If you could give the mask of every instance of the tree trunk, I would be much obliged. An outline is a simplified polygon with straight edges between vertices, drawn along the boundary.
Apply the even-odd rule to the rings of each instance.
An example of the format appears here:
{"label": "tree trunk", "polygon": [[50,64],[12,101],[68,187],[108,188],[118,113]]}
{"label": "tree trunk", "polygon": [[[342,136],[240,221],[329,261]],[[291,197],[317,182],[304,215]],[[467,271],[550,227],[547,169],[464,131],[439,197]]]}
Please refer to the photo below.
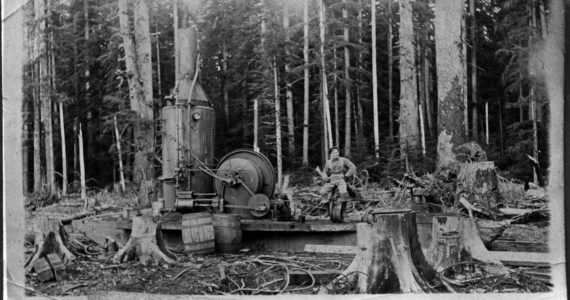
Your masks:
{"label": "tree trunk", "polygon": [[431,65],[428,56],[427,52],[424,58],[425,66],[424,73],[425,71],[425,83],[424,88],[425,86],[426,108],[426,113],[428,126],[428,130],[430,138],[433,137],[435,128],[434,124],[433,115],[433,104],[431,94],[432,88],[432,84],[430,66]]}
{"label": "tree trunk", "polygon": [[478,203],[483,210],[484,211],[492,215],[496,212],[498,204],[501,204],[501,196],[499,192],[497,175],[494,164],[493,162],[476,162],[472,163],[463,163],[459,165],[458,182],[458,193],[465,192],[469,193],[465,197],[471,204]]}
{"label": "tree trunk", "polygon": [[51,253],[56,253],[62,260],[64,264],[75,260],[77,253],[74,249],[70,238],[64,227],[58,219],[52,219],[45,217],[36,217],[33,221],[35,251],[31,259],[25,264],[26,272],[31,270],[36,260],[42,258]]}
{"label": "tree trunk", "polygon": [[81,199],[85,201],[84,209],[87,209],[87,198],[86,191],[85,170],[84,156],[83,137],[81,125],[80,123],[79,126],[79,133],[78,137],[79,149],[79,165],[80,173],[81,195]]}
{"label": "tree trunk", "polygon": [[68,184],[67,173],[67,164],[66,145],[65,132],[64,119],[64,115],[63,104],[60,100],[59,105],[60,127],[61,146],[62,156],[62,195],[67,195],[67,188]]}
{"label": "tree trunk", "polygon": [[409,0],[399,0],[400,20],[399,34],[400,54],[400,95],[399,133],[400,139],[401,155],[405,155],[408,151],[408,147],[415,147],[419,145],[418,111],[417,96],[417,90],[415,48],[413,44],[414,36],[412,7]]}
{"label": "tree trunk", "polygon": [[462,81],[463,89],[463,104],[464,124],[465,136],[467,140],[469,137],[469,113],[468,106],[469,108],[468,93],[468,70],[467,41],[467,37],[466,30],[467,26],[466,22],[465,3],[462,8],[461,23],[462,59],[463,68],[462,72],[463,76],[463,83]]}
{"label": "tree trunk", "polygon": [[[141,80],[142,86],[140,92],[139,105],[137,111],[142,118],[140,124],[134,127],[135,131],[135,157],[134,182],[137,184],[143,184],[150,187],[154,178],[154,127],[153,104],[152,63],[152,49],[150,36],[149,13],[149,9],[145,0],[136,0],[134,8],[134,22],[135,20],[134,32],[137,69],[139,73],[139,80]],[[151,199],[148,198],[148,194],[139,195],[143,207],[150,207]]]}
{"label": "tree trunk", "polygon": [[121,192],[125,192],[126,189],[125,184],[124,173],[122,156],[121,141],[121,140],[119,132],[117,125],[117,119],[115,115],[114,118],[114,124],[115,132],[117,147],[119,165],[120,183],[121,188]]}
{"label": "tree trunk", "polygon": [[[36,85],[33,89],[33,105],[34,109],[33,114],[34,121],[33,144],[34,154],[33,152],[34,175],[34,192],[39,193],[42,189],[42,179],[41,156],[41,114],[40,83],[40,67],[38,62],[34,62],[32,68],[34,81]],[[34,16],[36,24],[34,27],[34,42],[33,59],[37,60],[40,55],[40,51],[39,50],[42,36],[37,23],[40,17],[40,1],[34,1]]]}
{"label": "tree trunk", "polygon": [[[324,116],[325,132],[324,136],[325,138],[325,147],[328,148],[332,147],[334,144],[332,137],[332,129],[330,115],[330,111],[328,95],[328,90],[326,74],[325,53],[325,5],[324,0],[320,0],[319,4],[319,16],[320,38],[321,71],[321,80],[323,103]],[[328,160],[328,150],[325,155]]]}
{"label": "tree trunk", "polygon": [[389,121],[389,139],[390,143],[394,142],[394,127],[393,112],[393,41],[392,43],[393,35],[392,31],[393,26],[392,22],[392,1],[388,1],[388,34],[387,38],[388,56],[388,87]]}
{"label": "tree trunk", "polygon": [[373,119],[374,141],[374,149],[376,160],[379,160],[379,153],[380,149],[379,138],[379,128],[378,105],[378,90],[377,75],[376,40],[376,9],[375,0],[371,0],[371,10],[372,46],[371,53],[372,51],[372,79],[373,101]]}
{"label": "tree trunk", "polygon": [[308,16],[309,6],[309,0],[305,0],[303,8],[304,39],[303,49],[304,65],[304,98],[303,121],[303,154],[302,163],[304,167],[308,167],[308,147],[309,137],[309,20]]}
{"label": "tree trunk", "polygon": [[[254,97],[253,102],[253,112],[254,116],[253,125],[253,150],[259,153],[259,144],[258,140],[259,130],[259,101],[258,97]],[[260,0],[261,9],[262,13],[261,20],[261,51],[265,52],[266,31],[265,10],[265,0]]]}
{"label": "tree trunk", "polygon": [[438,168],[447,167],[452,165],[455,161],[454,147],[464,143],[466,139],[463,96],[464,92],[464,77],[462,59],[462,24],[463,2],[451,0],[436,1],[435,14],[435,32],[438,87],[438,144],[437,148],[438,158]]}
{"label": "tree trunk", "polygon": [[176,257],[167,249],[163,240],[159,225],[153,220],[151,216],[144,216],[134,216],[132,219],[132,230],[130,238],[123,248],[120,249],[115,255],[113,259],[114,263],[119,263],[124,262],[137,256],[142,265],[146,265],[153,261],[157,264],[164,262],[170,264],[176,263]]}
{"label": "tree trunk", "polygon": [[339,120],[339,111],[338,96],[338,92],[337,85],[338,87],[337,78],[337,57],[336,44],[334,44],[333,49],[333,82],[333,86],[334,112],[335,122],[334,126],[336,146],[338,146],[340,142],[340,138],[339,127],[340,127]]}
{"label": "tree trunk", "polygon": [[[360,150],[364,145],[364,124],[362,107],[361,98],[362,98],[361,91],[360,83],[362,82],[362,76],[358,75],[359,84],[357,84],[356,89],[356,93],[357,119],[358,119],[356,129],[357,127],[357,142]],[[363,30],[362,28],[363,24],[363,17],[362,0],[358,0],[359,6],[358,12],[359,40],[359,44],[362,44]],[[361,69],[363,68],[363,58],[362,51],[359,51],[358,56],[358,68]]]}
{"label": "tree trunk", "polygon": [[228,78],[229,72],[228,74],[227,50],[227,46],[225,41],[223,42],[222,43],[222,69],[223,73],[222,88],[223,92],[224,114],[226,123],[226,127],[229,128],[230,124],[230,120],[229,119],[230,115],[229,108],[229,97],[227,88]]}
{"label": "tree trunk", "polygon": [[[344,49],[345,75],[345,143],[344,156],[350,156],[351,152],[351,147],[352,135],[351,131],[352,127],[352,112],[351,93],[350,68],[350,52],[348,46],[349,41],[348,16],[347,8],[343,8],[342,14],[345,21],[344,32],[344,40],[345,44]],[[346,0],[343,0],[343,3],[346,3]],[[337,137],[337,144],[339,141]]]}
{"label": "tree trunk", "polygon": [[47,20],[48,16],[45,11],[50,9],[44,6],[45,1],[36,1],[37,9],[36,7],[38,22],[40,39],[39,42],[39,85],[39,95],[41,103],[41,120],[40,124],[43,129],[42,135],[44,139],[45,171],[47,192],[51,194],[55,189],[53,139],[52,110],[52,89],[50,76],[49,49],[48,43],[49,39],[47,31]]}
{"label": "tree trunk", "polygon": [[179,48],[177,44],[179,40],[179,25],[178,4],[178,0],[173,0],[173,27],[174,37],[175,59],[175,82],[179,82],[177,81],[180,80],[179,75],[179,61],[180,57]]}
{"label": "tree trunk", "polygon": [[288,47],[289,39],[289,15],[288,6],[286,3],[284,6],[284,13],[283,24],[285,32],[285,43],[286,41],[285,50],[286,60],[285,67],[285,73],[286,95],[287,117],[288,139],[288,151],[290,162],[293,162],[295,157],[295,134],[294,115],[293,98],[292,85],[288,78],[291,71],[290,65],[287,61],[290,56],[290,52]]}
{"label": "tree trunk", "polygon": [[473,140],[478,141],[479,137],[478,130],[479,132],[478,124],[477,89],[477,61],[476,56],[477,50],[477,42],[476,37],[477,29],[476,25],[475,8],[475,0],[470,0],[470,4],[471,28],[470,36],[471,34],[471,45],[472,43],[471,52],[471,84],[472,88],[471,92],[472,98],[471,102],[472,104],[472,134]]}
{"label": "tree trunk", "polygon": [[273,64],[274,85],[275,107],[276,144],[277,169],[277,187],[281,188],[282,182],[283,167],[282,166],[282,153],[281,134],[280,111],[281,111],[280,106],[280,101],[278,79],[276,59],[273,56]]}
{"label": "tree trunk", "polygon": [[369,223],[357,223],[357,254],[350,266],[339,276],[335,278],[329,286],[333,286],[335,282],[345,278],[349,283],[358,276],[358,292],[371,294],[386,293],[421,293],[435,291],[430,286],[436,275],[425,259],[418,240],[415,214],[407,212],[379,213],[370,214]]}
{"label": "tree trunk", "polygon": [[[153,114],[151,50],[148,14],[148,7],[144,1],[140,0],[135,3],[134,17],[136,26],[135,27],[134,38],[129,26],[128,7],[127,0],[119,0],[119,14],[127,74],[131,109],[139,115],[133,126],[135,154],[133,176],[133,183],[142,186],[147,186],[154,177],[153,159],[154,155],[154,125]],[[143,207],[150,207],[150,201],[147,194],[143,193],[139,197]]]}

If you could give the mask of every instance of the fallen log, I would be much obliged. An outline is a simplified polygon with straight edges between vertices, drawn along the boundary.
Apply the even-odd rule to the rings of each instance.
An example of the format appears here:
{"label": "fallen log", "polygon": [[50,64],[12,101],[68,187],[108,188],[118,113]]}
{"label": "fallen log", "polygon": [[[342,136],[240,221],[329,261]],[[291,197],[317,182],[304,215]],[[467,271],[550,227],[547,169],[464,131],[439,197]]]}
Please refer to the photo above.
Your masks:
{"label": "fallen log", "polygon": [[132,219],[132,233],[126,245],[117,252],[113,259],[115,263],[125,262],[126,261],[138,257],[141,264],[146,265],[152,261],[158,264],[163,262],[171,264],[176,263],[176,256],[166,248],[161,232],[159,224],[155,222],[151,216],[147,215],[143,215],[141,216],[134,216]]}
{"label": "fallen log", "polygon": [[374,294],[381,293],[421,293],[434,291],[430,284],[435,280],[435,272],[426,262],[418,240],[415,219],[415,214],[409,211],[392,212],[385,214],[375,214],[370,223],[358,223],[357,228],[357,253],[355,258],[348,268],[339,275],[328,285],[320,290],[320,293],[326,294],[328,290],[334,290],[334,285],[340,281],[352,282],[358,277],[357,292]]}

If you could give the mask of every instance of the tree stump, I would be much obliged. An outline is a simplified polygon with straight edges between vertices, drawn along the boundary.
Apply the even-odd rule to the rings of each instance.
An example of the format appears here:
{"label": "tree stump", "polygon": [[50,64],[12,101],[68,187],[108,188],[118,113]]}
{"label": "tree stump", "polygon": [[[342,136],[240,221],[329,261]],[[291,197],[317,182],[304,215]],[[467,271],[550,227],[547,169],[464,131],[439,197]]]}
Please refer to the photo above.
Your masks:
{"label": "tree stump", "polygon": [[505,266],[487,250],[479,236],[474,220],[461,217],[449,216],[439,216],[433,218],[432,239],[432,243],[427,253],[426,257],[431,266],[439,273],[449,267],[454,265],[461,261],[465,261],[473,259],[482,262],[487,263],[496,267],[492,269],[494,273],[502,273],[506,272]]}
{"label": "tree stump", "polygon": [[499,192],[498,180],[494,164],[494,162],[485,162],[463,163],[459,165],[458,182],[458,194],[466,192],[465,198],[472,204],[479,204],[478,206],[485,212],[491,215],[495,214],[497,210],[497,206],[501,203],[501,196]]}
{"label": "tree stump", "polygon": [[353,281],[358,276],[358,292],[374,294],[381,293],[418,293],[431,292],[435,291],[430,285],[435,279],[435,273],[424,258],[417,236],[417,230],[414,213],[409,211],[382,214],[373,213],[373,218],[367,218],[373,223],[358,223],[357,228],[357,253],[355,258],[348,268],[339,276],[334,279],[321,293],[326,293],[326,290],[334,289],[335,284],[341,280]]}
{"label": "tree stump", "polygon": [[151,216],[145,215],[140,216],[133,216],[132,221],[132,229],[130,238],[123,248],[120,249],[116,254],[113,259],[115,263],[125,262],[126,261],[138,257],[139,260],[144,266],[153,261],[157,264],[162,262],[169,263],[176,263],[176,256],[167,249],[163,240],[159,224],[156,223]]}
{"label": "tree stump", "polygon": [[44,217],[38,217],[33,220],[33,225],[35,245],[35,252],[31,259],[25,264],[26,272],[31,271],[35,261],[46,256],[51,253],[55,253],[60,257],[64,264],[74,260],[77,254],[72,244],[72,241],[69,236],[64,227],[59,219],[55,219]]}

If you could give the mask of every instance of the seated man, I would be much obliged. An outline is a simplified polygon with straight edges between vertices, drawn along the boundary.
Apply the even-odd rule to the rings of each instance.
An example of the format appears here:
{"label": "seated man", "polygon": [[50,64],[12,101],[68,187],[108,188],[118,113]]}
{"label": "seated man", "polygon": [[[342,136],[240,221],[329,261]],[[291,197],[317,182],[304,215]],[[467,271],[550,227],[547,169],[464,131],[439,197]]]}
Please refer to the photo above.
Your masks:
{"label": "seated man", "polygon": [[325,183],[321,189],[320,192],[322,199],[321,203],[329,203],[329,193],[331,193],[336,186],[340,194],[340,201],[346,202],[348,198],[347,184],[344,178],[351,176],[356,173],[356,166],[351,161],[346,158],[339,156],[339,147],[330,147],[329,152],[330,159],[326,163],[322,175]]}

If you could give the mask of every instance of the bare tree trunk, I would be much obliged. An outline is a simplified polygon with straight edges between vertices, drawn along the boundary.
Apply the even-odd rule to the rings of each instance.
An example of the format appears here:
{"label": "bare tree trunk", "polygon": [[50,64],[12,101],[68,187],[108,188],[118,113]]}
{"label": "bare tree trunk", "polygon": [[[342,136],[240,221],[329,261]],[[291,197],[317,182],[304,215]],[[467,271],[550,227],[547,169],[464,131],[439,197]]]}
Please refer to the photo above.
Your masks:
{"label": "bare tree trunk", "polygon": [[[153,94],[152,71],[152,50],[150,34],[149,9],[145,0],[137,0],[134,4],[134,31],[136,58],[137,68],[142,85],[140,90],[139,107],[137,111],[141,117],[140,123],[135,126],[135,144],[134,182],[142,184],[144,186],[152,186],[152,181],[154,178],[154,137]],[[150,200],[147,193],[141,193],[139,198],[143,207],[150,207]]]}
{"label": "bare tree trunk", "polygon": [[399,0],[400,20],[399,34],[400,54],[400,103],[399,128],[401,155],[405,155],[408,151],[408,147],[415,147],[419,145],[418,110],[417,97],[416,63],[415,62],[415,48],[413,44],[414,34],[412,16],[412,7],[409,0]]}
{"label": "bare tree trunk", "polygon": [[[325,44],[325,5],[324,0],[320,0],[319,4],[319,16],[320,36],[321,72],[321,79],[323,100],[323,104],[325,128],[325,145],[329,148],[333,146],[334,144],[332,137],[332,128],[331,124],[329,103],[328,96],[328,90],[326,74],[325,61],[325,52],[324,48]],[[328,151],[326,151],[326,157],[328,160]]]}
{"label": "bare tree trunk", "polygon": [[64,119],[64,115],[63,104],[60,100],[59,104],[60,126],[61,143],[62,159],[62,177],[63,175],[62,184],[62,195],[67,195],[68,178],[67,177],[67,164],[66,145],[65,132]]}
{"label": "bare tree trunk", "polygon": [[[538,163],[538,135],[537,116],[536,112],[537,108],[537,103],[535,95],[535,85],[531,81],[530,85],[529,100],[530,98],[529,116],[532,121],[533,127],[533,157]],[[537,22],[535,6],[535,0],[531,0],[531,26],[533,33],[537,31]],[[537,169],[535,166],[533,173],[533,182],[538,185],[538,178]],[[529,38],[529,49],[531,44],[532,34]],[[532,71],[532,66],[528,68]]]}
{"label": "bare tree trunk", "polygon": [[119,165],[120,183],[122,192],[125,192],[126,186],[125,188],[125,183],[123,166],[122,153],[121,144],[121,140],[119,132],[117,125],[117,119],[115,115],[114,118],[114,124],[115,132],[117,147]]}
{"label": "bare tree trunk", "polygon": [[[289,158],[292,163],[294,160],[296,150],[295,149],[295,132],[294,117],[293,98],[292,85],[289,80],[288,77],[291,70],[290,66],[288,62],[285,63],[286,100],[287,110],[288,145]],[[285,39],[286,43],[285,48],[286,62],[288,58],[289,60],[290,53],[288,45],[290,39],[289,34],[289,15],[288,6],[285,2],[284,7],[284,13],[283,24],[285,32]]]}
{"label": "bare tree trunk", "polygon": [[[84,145],[88,158],[92,151],[94,144],[94,128],[90,127],[91,123],[92,114],[91,110],[87,110],[86,115],[87,121],[84,117],[80,117],[80,121],[85,127],[86,142]],[[84,83],[85,92],[84,99],[83,98],[85,107],[89,107],[90,101],[90,57],[85,57],[83,62],[85,82]],[[87,50],[89,46],[88,44],[90,39],[89,14],[89,0],[83,0],[84,35],[84,50]]]}
{"label": "bare tree trunk", "polygon": [[337,85],[338,87],[337,78],[337,58],[336,43],[333,47],[333,90],[334,108],[334,112],[335,122],[334,126],[336,146],[338,146],[340,142],[340,138],[339,127],[340,127],[339,120],[339,111],[338,96],[338,92]]}
{"label": "bare tree trunk", "polygon": [[178,5],[178,0],[173,0],[173,26],[175,46],[175,82],[179,82],[177,81],[181,79],[179,77],[178,79],[179,69],[179,63],[180,57],[179,48],[176,44],[179,39],[179,29],[178,31],[179,26]]}
{"label": "bare tree trunk", "polygon": [[[42,189],[42,179],[41,156],[41,101],[40,97],[41,91],[40,84],[40,67],[38,61],[33,64],[32,70],[36,85],[33,89],[33,104],[34,110],[33,114],[34,122],[33,145],[34,153],[33,152],[34,174],[34,192],[40,192]],[[41,15],[41,1],[34,1],[34,16],[36,25],[34,27],[34,42],[33,59],[37,60],[40,55],[40,48],[42,35],[39,29],[38,22]]]}
{"label": "bare tree trunk", "polygon": [[40,40],[39,43],[39,83],[40,81],[39,93],[41,104],[41,128],[43,128],[44,147],[45,159],[45,171],[47,192],[51,194],[54,192],[55,185],[54,170],[53,136],[52,113],[52,89],[50,77],[50,68],[48,43],[49,39],[47,32],[47,20],[50,16],[45,13],[50,8],[44,6],[45,1],[36,1],[38,15]]}
{"label": "bare tree trunk", "polygon": [[[358,84],[356,88],[356,92],[357,118],[358,120],[356,128],[357,128],[357,141],[360,149],[364,144],[364,125],[361,97],[362,97],[361,92],[360,84]],[[362,0],[358,0],[359,8],[358,12],[359,40],[359,44],[362,44],[363,28],[362,30],[363,18]],[[362,51],[359,51],[358,56],[358,68],[363,68],[363,60]],[[362,80],[362,76],[358,75],[359,82],[363,81]]]}
{"label": "bare tree trunk", "polygon": [[371,10],[372,44],[372,78],[373,100],[373,119],[374,141],[374,150],[376,159],[379,160],[379,153],[380,149],[379,140],[379,128],[378,105],[378,96],[377,69],[376,46],[376,9],[375,0],[371,0]]}
{"label": "bare tree trunk", "polygon": [[468,70],[467,59],[468,61],[467,54],[467,37],[466,30],[467,26],[466,21],[465,7],[463,7],[463,11],[461,17],[462,17],[461,32],[462,49],[463,79],[463,100],[464,108],[463,106],[464,120],[464,124],[465,136],[467,140],[469,137],[469,116],[468,85]]}
{"label": "bare tree trunk", "polygon": [[[76,106],[74,121],[73,130],[73,147],[73,181],[77,181],[78,167],[78,127],[79,105]],[[77,39],[75,40],[73,46],[73,70],[75,75],[74,78],[74,83],[75,101],[80,104],[79,83],[79,72],[77,68],[79,64],[78,45]],[[73,22],[74,34],[77,27],[78,14],[75,14],[73,18]]]}
{"label": "bare tree trunk", "polygon": [[276,139],[277,173],[277,185],[280,189],[282,186],[282,177],[283,172],[282,161],[282,154],[281,135],[280,110],[280,105],[279,88],[278,81],[277,66],[275,57],[273,57],[273,71],[274,79],[275,113]]}
{"label": "bare tree trunk", "polygon": [[303,8],[304,38],[303,54],[304,58],[304,99],[303,122],[303,154],[302,163],[304,167],[308,167],[308,149],[309,127],[309,60],[309,20],[308,16],[309,4],[309,0],[305,0]]}
{"label": "bare tree trunk", "polygon": [[[392,38],[393,40],[392,25],[392,1],[388,1],[388,39],[387,43],[388,51],[388,94],[389,112],[388,110],[389,120],[389,139],[390,143],[394,143],[394,133],[393,106],[393,45]],[[375,38],[373,42],[375,44]]]}
{"label": "bare tree trunk", "polygon": [[[350,65],[350,52],[348,46],[349,41],[348,16],[347,8],[343,8],[342,14],[345,21],[344,32],[344,40],[345,44],[344,49],[345,73],[345,103],[346,107],[345,112],[345,143],[344,156],[350,156],[351,152],[351,147],[352,135],[351,131],[352,127],[352,113],[351,92],[350,71],[349,73]],[[343,3],[346,3],[346,0],[343,0]],[[339,142],[337,137],[337,143]]]}
{"label": "bare tree trunk", "polygon": [[472,134],[473,140],[477,141],[479,138],[478,130],[479,132],[478,123],[477,90],[477,61],[476,56],[477,50],[476,30],[477,30],[476,24],[475,9],[475,0],[470,0],[470,4],[471,28],[471,42],[472,46],[471,53],[471,81],[472,89],[471,93],[472,97]]}
{"label": "bare tree trunk", "polygon": [[[135,28],[134,37],[129,27],[128,16],[128,7],[127,0],[119,0],[119,14],[127,74],[129,85],[129,90],[131,109],[139,114],[140,119],[137,119],[133,127],[134,135],[135,156],[133,180],[137,185],[148,186],[148,182],[154,178],[153,158],[154,156],[154,132],[153,113],[151,50],[148,14],[148,7],[144,1],[139,0],[135,3],[134,12]],[[150,205],[150,200],[147,193],[140,194],[141,206],[146,207]]]}
{"label": "bare tree trunk", "polygon": [[84,209],[88,208],[87,207],[87,196],[86,191],[85,170],[84,158],[83,137],[81,125],[82,124],[79,124],[79,134],[78,138],[79,142],[79,164],[80,172],[81,194],[81,199],[86,201],[85,202]]}
{"label": "bare tree trunk", "polygon": [[433,136],[435,127],[433,117],[433,104],[431,94],[432,88],[432,84],[430,68],[430,63],[427,52],[424,58],[425,70],[424,68],[425,76],[425,83],[424,88],[425,86],[426,107],[426,111],[428,126],[428,130],[430,138]]}
{"label": "bare tree trunk", "polygon": [[[258,139],[259,129],[259,100],[257,96],[252,100],[254,101],[253,106],[254,119],[253,122],[254,127],[253,132],[254,138],[253,143],[253,147],[254,151],[259,152],[259,143]],[[261,48],[264,52],[266,36],[265,38],[266,32],[265,9],[265,0],[259,0],[262,8],[261,27]]]}
{"label": "bare tree trunk", "polygon": [[464,143],[466,139],[465,130],[465,116],[460,108],[464,106],[463,100],[464,88],[464,78],[462,58],[462,30],[463,24],[462,20],[463,6],[463,2],[452,0],[441,0],[436,2],[435,13],[435,28],[436,54],[438,86],[438,128],[439,130],[437,151],[438,155],[438,167],[445,167],[449,166],[455,162],[455,154],[453,150],[454,147]]}
{"label": "bare tree trunk", "polygon": [[224,76],[223,74],[222,88],[223,92],[224,114],[226,123],[226,127],[230,127],[229,118],[230,115],[229,110],[229,97],[227,87],[228,73],[227,50],[226,41],[222,42],[222,69]]}

